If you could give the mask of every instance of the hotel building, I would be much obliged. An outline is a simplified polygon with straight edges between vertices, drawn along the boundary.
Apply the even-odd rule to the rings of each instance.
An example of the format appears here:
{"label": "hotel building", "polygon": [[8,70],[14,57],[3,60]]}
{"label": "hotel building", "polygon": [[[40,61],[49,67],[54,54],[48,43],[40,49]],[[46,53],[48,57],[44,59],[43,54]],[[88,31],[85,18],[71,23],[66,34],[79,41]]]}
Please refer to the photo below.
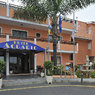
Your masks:
{"label": "hotel building", "polygon": [[[50,34],[52,35],[48,35],[48,24],[44,23],[40,24],[42,23],[33,22],[25,20],[17,19],[13,18],[14,12],[14,10],[16,10],[18,6],[17,6],[10,4],[8,5],[4,2],[0,2],[0,59],[1,59],[6,61],[6,75],[10,75],[10,71],[14,71],[12,72],[13,74],[30,73],[31,68],[32,69],[36,72],[37,72],[37,66],[43,66],[44,61],[51,60],[53,60],[53,52],[52,33]],[[75,65],[79,65],[80,67],[84,64],[86,64],[86,56],[88,56],[91,62],[93,62],[95,58],[94,59],[95,53],[95,22],[88,23],[86,22],[76,21],[75,41],[76,42],[75,47]],[[62,21],[62,27],[61,40],[61,44],[59,40],[57,46],[57,65],[61,65],[61,61],[63,66],[64,66],[69,63],[72,64],[73,64],[73,58],[74,48],[74,44],[72,44],[72,38],[73,24],[72,20],[68,20],[68,19]],[[60,33],[57,34],[60,36]],[[9,6],[9,10],[7,9]]]}

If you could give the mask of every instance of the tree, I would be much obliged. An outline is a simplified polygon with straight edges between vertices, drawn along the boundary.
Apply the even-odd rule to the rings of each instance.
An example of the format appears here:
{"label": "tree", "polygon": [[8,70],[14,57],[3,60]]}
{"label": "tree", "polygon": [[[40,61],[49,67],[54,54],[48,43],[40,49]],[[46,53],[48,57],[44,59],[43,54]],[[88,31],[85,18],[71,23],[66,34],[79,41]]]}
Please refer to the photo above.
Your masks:
{"label": "tree", "polygon": [[25,6],[20,8],[16,11],[15,12],[14,17],[19,18],[26,19],[30,20],[35,21],[35,20],[41,22],[46,21],[46,20],[49,14],[50,17],[52,29],[51,29],[53,36],[53,55],[54,65],[58,64],[57,63],[57,59],[56,56],[57,48],[56,50],[57,46],[57,33],[58,33],[57,29],[58,23],[57,25],[58,16],[57,16],[58,14],[62,15],[66,15],[73,12],[74,11],[80,9],[85,8],[89,5],[93,3],[95,3],[95,0],[21,0],[23,3],[24,5]]}

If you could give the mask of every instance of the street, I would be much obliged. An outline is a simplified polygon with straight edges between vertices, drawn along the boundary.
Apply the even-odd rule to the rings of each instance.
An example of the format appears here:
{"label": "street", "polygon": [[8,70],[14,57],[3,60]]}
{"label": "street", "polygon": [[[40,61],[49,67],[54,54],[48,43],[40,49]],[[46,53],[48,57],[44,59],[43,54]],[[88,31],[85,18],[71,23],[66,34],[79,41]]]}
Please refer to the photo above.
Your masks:
{"label": "street", "polygon": [[0,90],[0,95],[95,95],[95,86],[92,86],[88,85],[90,86],[80,85],[71,85],[67,84],[69,85],[61,84],[55,84],[49,85],[45,84],[42,84],[38,85],[30,85],[24,86],[10,87],[5,88]]}

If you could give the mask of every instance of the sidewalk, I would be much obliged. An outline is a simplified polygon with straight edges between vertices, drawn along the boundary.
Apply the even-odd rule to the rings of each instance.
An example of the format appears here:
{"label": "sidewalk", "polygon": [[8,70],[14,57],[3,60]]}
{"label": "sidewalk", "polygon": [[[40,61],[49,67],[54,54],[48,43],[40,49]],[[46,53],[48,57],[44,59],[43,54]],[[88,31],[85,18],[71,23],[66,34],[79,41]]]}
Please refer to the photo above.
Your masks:
{"label": "sidewalk", "polygon": [[64,78],[55,78],[54,77],[53,82],[56,83],[60,82],[65,83],[77,85],[82,85],[80,84],[85,85],[95,85],[95,79],[86,79],[88,78],[83,79],[83,83],[81,83],[81,78],[77,78],[73,79],[72,77],[72,79]]}
{"label": "sidewalk", "polygon": [[3,80],[3,85],[4,87],[11,86],[22,85],[35,84],[46,83],[46,82],[45,78],[30,78],[32,79],[28,78],[30,79],[15,79],[7,80]]}
{"label": "sidewalk", "polygon": [[[44,78],[38,77],[32,77],[28,76],[27,78],[26,76],[24,77],[19,78],[17,77],[18,78],[12,77],[14,78],[4,79],[3,81],[3,85],[4,87],[11,86],[23,85],[34,84],[42,84],[42,83],[46,84],[47,83],[45,77]],[[79,78],[72,79],[74,78],[72,77],[73,78],[69,77],[64,78],[66,77],[60,77],[54,76],[53,79],[53,83],[61,83],[68,84],[72,84],[76,85],[74,84],[79,85],[81,84],[81,79]],[[95,85],[95,79],[83,79],[83,84],[86,85]]]}

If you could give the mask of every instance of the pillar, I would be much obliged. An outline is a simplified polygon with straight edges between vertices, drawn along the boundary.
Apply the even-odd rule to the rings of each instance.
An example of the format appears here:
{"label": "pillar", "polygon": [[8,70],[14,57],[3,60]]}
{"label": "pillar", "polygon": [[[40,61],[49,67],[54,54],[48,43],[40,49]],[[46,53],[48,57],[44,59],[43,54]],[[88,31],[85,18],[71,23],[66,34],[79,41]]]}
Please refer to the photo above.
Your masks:
{"label": "pillar", "polygon": [[[34,56],[34,72],[36,75],[37,71],[37,62],[36,59],[37,61],[36,55],[35,53]],[[34,44],[36,44],[36,38],[34,38]]]}
{"label": "pillar", "polygon": [[7,4],[6,2],[7,6],[7,12],[6,10],[7,13],[6,14],[9,18],[9,0],[7,0]]}
{"label": "pillar", "polygon": [[[6,76],[10,75],[9,74],[9,50],[7,48],[6,53]],[[6,41],[9,41],[9,35],[6,35]]]}

